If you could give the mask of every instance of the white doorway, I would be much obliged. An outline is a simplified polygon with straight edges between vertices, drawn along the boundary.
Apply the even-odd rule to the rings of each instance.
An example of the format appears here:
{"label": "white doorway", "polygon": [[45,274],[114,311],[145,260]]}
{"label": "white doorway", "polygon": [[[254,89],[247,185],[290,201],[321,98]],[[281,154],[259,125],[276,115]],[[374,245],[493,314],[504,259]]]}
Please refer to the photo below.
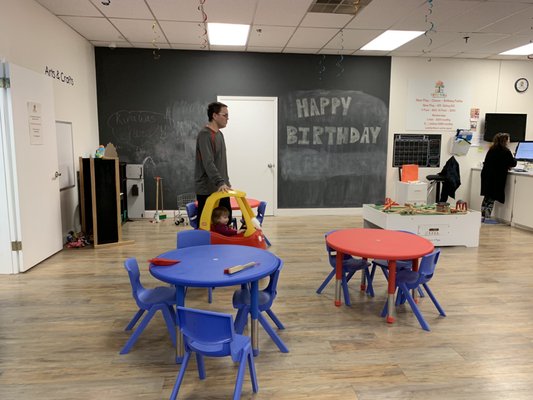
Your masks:
{"label": "white doorway", "polygon": [[14,271],[0,271],[6,273],[16,273],[25,271],[62,249],[62,241],[58,166],[53,89],[52,80],[36,72],[8,63],[6,69],[10,81],[5,93],[6,101],[6,123],[3,127],[2,141],[4,138],[3,154],[9,158],[9,163],[4,157],[3,170],[9,172],[4,175],[8,183],[6,193],[8,200],[13,199],[11,207],[7,206],[11,221],[10,242],[20,243],[23,250],[11,252],[11,256],[16,260]]}
{"label": "white doorway", "polygon": [[229,178],[233,188],[246,192],[248,197],[253,198],[267,202],[266,215],[274,215],[277,208],[277,138],[278,116],[277,97],[222,96],[218,96],[218,101],[227,105],[229,112],[229,121],[227,127],[223,129],[227,149],[228,167]]}

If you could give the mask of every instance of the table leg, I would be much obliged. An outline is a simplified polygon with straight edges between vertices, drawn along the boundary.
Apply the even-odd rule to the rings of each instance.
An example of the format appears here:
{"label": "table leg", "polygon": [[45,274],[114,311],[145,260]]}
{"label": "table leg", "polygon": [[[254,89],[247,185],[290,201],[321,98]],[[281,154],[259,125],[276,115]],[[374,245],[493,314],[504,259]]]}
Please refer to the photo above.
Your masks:
{"label": "table leg", "polygon": [[259,315],[258,306],[258,281],[252,281],[251,284],[251,301],[250,305],[251,323],[251,334],[252,348],[254,356],[257,356],[259,353],[259,347],[258,343],[259,339],[258,334],[258,313]]}
{"label": "table leg", "polygon": [[[184,348],[183,337],[179,327],[178,319],[177,318],[177,312],[176,315],[176,363],[179,364],[183,361],[184,353]],[[185,298],[185,287],[181,286],[176,286],[176,302],[177,306],[184,306]]]}
{"label": "table leg", "polygon": [[335,306],[341,306],[341,289],[342,275],[343,273],[342,268],[342,264],[344,256],[340,251],[337,251],[336,258],[336,272],[335,295]]}
{"label": "table leg", "polygon": [[389,260],[388,265],[389,269],[388,288],[388,308],[386,320],[387,323],[392,323],[395,321],[394,314],[394,296],[396,289],[396,260]]}

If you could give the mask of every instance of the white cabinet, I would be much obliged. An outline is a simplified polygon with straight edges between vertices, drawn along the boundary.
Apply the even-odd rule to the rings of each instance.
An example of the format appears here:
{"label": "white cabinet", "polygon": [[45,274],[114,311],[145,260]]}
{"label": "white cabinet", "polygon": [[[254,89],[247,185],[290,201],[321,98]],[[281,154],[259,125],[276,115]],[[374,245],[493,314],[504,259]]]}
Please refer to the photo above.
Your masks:
{"label": "white cabinet", "polygon": [[516,185],[514,195],[514,199],[513,216],[512,220],[513,224],[519,225],[533,229],[533,214],[531,204],[531,200],[533,197],[533,176],[516,176]]}
{"label": "white cabinet", "polygon": [[[505,205],[495,201],[492,217],[502,222],[511,223],[513,212],[513,206],[515,187],[515,176],[513,173],[509,173],[506,184],[505,193]],[[471,176],[470,197],[468,205],[470,209],[481,211],[481,205],[483,197],[480,195],[481,185],[481,171],[478,167],[471,170]]]}
{"label": "white cabinet", "polygon": [[[516,225],[533,229],[533,213],[530,206],[533,195],[533,173],[514,172],[510,171],[507,179],[505,191],[506,200],[505,205],[495,201],[493,213],[493,217],[500,221]],[[475,210],[481,211],[482,196],[480,195],[481,181],[481,171],[478,167],[471,170],[471,181],[469,201],[469,208]]]}

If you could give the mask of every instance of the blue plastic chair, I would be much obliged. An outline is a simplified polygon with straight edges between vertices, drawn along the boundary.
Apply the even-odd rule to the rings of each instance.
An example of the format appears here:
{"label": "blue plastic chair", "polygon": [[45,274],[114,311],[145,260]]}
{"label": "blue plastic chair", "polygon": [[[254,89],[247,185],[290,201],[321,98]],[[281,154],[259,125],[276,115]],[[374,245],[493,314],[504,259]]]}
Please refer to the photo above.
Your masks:
{"label": "blue plastic chair", "polygon": [[[177,231],[177,249],[211,244],[211,235],[209,231],[197,229],[193,230]],[[212,303],[212,296],[213,288],[208,288],[208,303]],[[194,204],[193,202],[188,204]]]}
{"label": "blue plastic chair", "polygon": [[[256,218],[261,226],[262,226],[263,220],[265,215],[267,203],[265,201],[261,201],[257,207],[257,211]],[[272,246],[270,242],[265,235],[264,236],[265,240],[268,247]]]}
{"label": "blue plastic chair", "polygon": [[[348,286],[348,282],[356,272],[362,270],[366,279],[366,286],[361,285],[361,290],[366,290],[366,293],[373,297],[374,297],[373,282],[375,271],[375,266],[369,272],[370,263],[363,259],[356,258],[345,254],[343,261],[343,271],[341,284],[342,286],[345,303],[349,307],[351,304]],[[319,295],[336,274],[336,251],[328,246],[326,241],[326,248],[330,265],[333,269],[316,291]],[[331,231],[325,234],[325,238],[327,239],[328,235],[336,231]]]}
{"label": "blue plastic chair", "polygon": [[[396,305],[402,304],[406,301],[409,303],[417,319],[424,330],[430,331],[429,324],[425,321],[419,308],[411,295],[410,290],[415,289],[422,285],[434,304],[441,316],[447,316],[438,302],[427,284],[433,277],[440,254],[440,249],[435,249],[433,252],[423,257],[418,272],[406,269],[399,271],[396,276],[396,284],[398,291],[396,301]],[[384,317],[387,313],[388,299],[380,316]]]}
{"label": "blue plastic chair", "polygon": [[[388,271],[389,267],[388,264],[388,260],[374,259],[372,263],[373,268],[380,267],[382,272],[384,275],[387,281],[389,276]],[[396,271],[407,270],[412,270],[412,260],[398,260],[396,263]],[[424,293],[420,285],[417,289],[420,297],[425,297]],[[403,230],[398,231],[411,234],[415,234],[412,232]]]}
{"label": "blue plastic chair", "polygon": [[197,206],[195,202],[191,202],[186,204],[186,212],[188,217],[189,223],[192,228],[197,229],[199,228],[199,223],[198,210]]}
{"label": "blue plastic chair", "polygon": [[152,318],[159,309],[162,313],[174,346],[176,346],[175,317],[175,313],[173,307],[176,303],[175,289],[171,287],[157,287],[153,289],[147,289],[143,287],[140,281],[140,274],[138,264],[135,258],[128,258],[124,264],[125,268],[128,272],[129,277],[132,288],[132,293],[139,309],[125,329],[127,332],[133,328],[145,311],[149,312],[142,320],[120,352],[120,354],[127,354],[131,349]]}
{"label": "blue plastic chair", "polygon": [[202,381],[206,377],[203,356],[216,357],[230,356],[234,362],[240,362],[233,396],[234,400],[240,399],[246,363],[248,363],[253,392],[258,392],[258,386],[250,337],[235,333],[231,314],[220,313],[187,308],[179,306],[177,312],[179,324],[184,340],[185,354],[174,386],[170,398],[172,400],[176,399],[192,352],[196,354],[199,377]]}
{"label": "blue plastic chair", "polygon": [[[284,263],[280,260],[280,264],[276,271],[270,275],[270,279],[266,288],[259,291],[258,298],[258,303],[259,313],[258,318],[259,322],[277,346],[281,352],[288,353],[289,351],[287,347],[262,314],[264,311],[267,314],[279,329],[285,329],[285,327],[271,309],[273,303],[277,295],[277,285],[280,272]],[[241,335],[243,331],[248,319],[248,314],[250,313],[251,295],[250,289],[247,285],[243,285],[240,289],[235,291],[233,297],[233,307],[238,310],[235,320],[235,331]]]}

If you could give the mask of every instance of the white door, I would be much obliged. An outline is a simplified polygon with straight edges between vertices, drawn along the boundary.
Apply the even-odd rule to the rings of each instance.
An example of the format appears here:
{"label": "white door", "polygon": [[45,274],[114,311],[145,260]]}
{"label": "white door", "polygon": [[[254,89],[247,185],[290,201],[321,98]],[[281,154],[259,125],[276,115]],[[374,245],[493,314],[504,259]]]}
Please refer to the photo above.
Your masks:
{"label": "white door", "polygon": [[11,217],[10,206],[13,202],[9,197],[14,191],[7,188],[13,186],[9,179],[10,175],[10,171],[9,154],[7,150],[9,146],[9,142],[7,139],[8,126],[7,111],[8,113],[7,100],[7,89],[2,86],[7,85],[7,80],[3,79],[8,77],[4,73],[4,65],[0,62],[0,160],[0,255],[0,274],[11,274],[19,271],[16,257],[13,257],[13,253],[11,247],[13,222]]}
{"label": "white door", "polygon": [[229,118],[228,125],[223,130],[227,151],[229,177],[233,188],[246,192],[248,197],[268,202],[266,215],[273,215],[277,207],[277,98],[270,97],[218,96],[218,101],[228,105]]}
{"label": "white door", "polygon": [[23,243],[19,258],[19,272],[25,271],[62,249],[60,201],[54,103],[52,80],[44,75],[9,63],[10,85],[8,92],[8,102],[11,107],[10,112],[12,129],[7,134],[11,136],[14,147],[13,163],[14,167],[13,178],[15,190],[15,214],[18,236],[17,240]]}

